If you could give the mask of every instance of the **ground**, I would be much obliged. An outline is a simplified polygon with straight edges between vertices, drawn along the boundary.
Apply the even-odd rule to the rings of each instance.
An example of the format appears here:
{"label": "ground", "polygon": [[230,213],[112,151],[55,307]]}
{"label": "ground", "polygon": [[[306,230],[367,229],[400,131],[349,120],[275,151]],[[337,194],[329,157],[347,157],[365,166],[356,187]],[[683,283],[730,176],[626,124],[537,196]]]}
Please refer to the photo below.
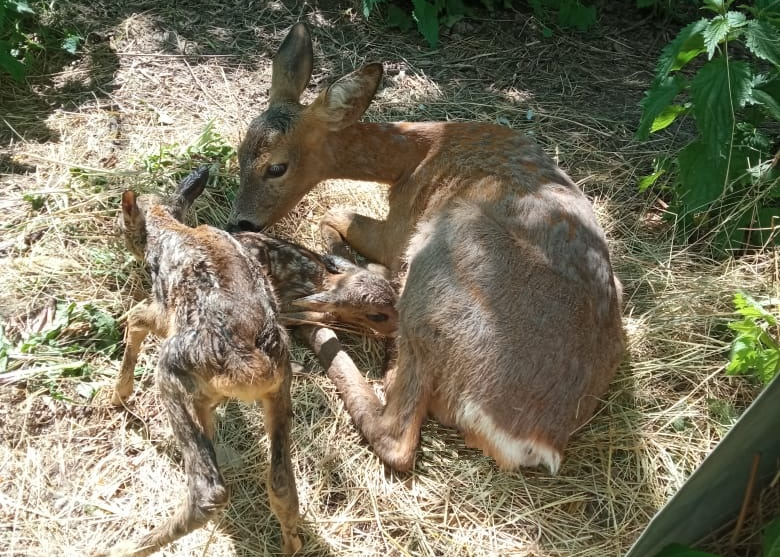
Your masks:
{"label": "ground", "polygon": [[[294,464],[305,524],[304,555],[614,556],[623,554],[659,508],[673,495],[758,392],[753,381],[725,376],[733,293],[741,288],[756,296],[775,295],[777,272],[775,253],[714,260],[703,247],[682,245],[659,197],[636,192],[637,179],[651,171],[652,159],[673,149],[684,127],[642,144],[634,140],[641,96],[651,80],[654,61],[681,24],[659,15],[637,13],[632,2],[602,6],[598,26],[584,35],[557,31],[548,38],[526,9],[479,14],[444,33],[439,50],[432,51],[417,34],[385,29],[377,18],[362,20],[357,2],[203,0],[169,4],[139,0],[81,3],[70,0],[57,3],[52,13],[86,39],[75,58],[52,55],[20,85],[0,76],[0,315],[10,351],[0,381],[0,543],[3,555],[77,556],[144,533],[167,516],[180,501],[184,480],[176,447],[157,401],[153,378],[156,341],[150,340],[140,363],[136,393],[126,410],[108,405],[110,385],[118,369],[124,313],[144,296],[146,276],[116,239],[114,221],[122,189],[167,190],[198,162],[219,163],[219,173],[195,209],[197,222],[225,223],[238,171],[232,149],[267,100],[271,57],[289,27],[299,19],[309,22],[315,42],[315,69],[305,100],[339,76],[369,61],[383,61],[387,77],[366,117],[370,120],[477,120],[510,126],[534,136],[591,198],[609,238],[615,268],[625,287],[625,322],[630,351],[597,415],[573,438],[558,476],[539,470],[503,472],[480,453],[466,448],[455,432],[427,423],[414,471],[405,475],[387,470],[358,435],[335,390],[305,349],[297,345],[293,358],[305,368],[294,377]],[[269,458],[260,407],[231,403],[221,407],[217,438],[223,470],[233,494],[225,516],[164,549],[160,555],[260,556],[279,551],[278,525],[269,510],[263,479]],[[384,190],[379,185],[337,182],[320,185],[274,231],[318,248],[317,220],[329,206],[346,205],[377,216],[385,210]],[[359,365],[378,379],[384,344],[372,338],[353,337],[348,346]]]}

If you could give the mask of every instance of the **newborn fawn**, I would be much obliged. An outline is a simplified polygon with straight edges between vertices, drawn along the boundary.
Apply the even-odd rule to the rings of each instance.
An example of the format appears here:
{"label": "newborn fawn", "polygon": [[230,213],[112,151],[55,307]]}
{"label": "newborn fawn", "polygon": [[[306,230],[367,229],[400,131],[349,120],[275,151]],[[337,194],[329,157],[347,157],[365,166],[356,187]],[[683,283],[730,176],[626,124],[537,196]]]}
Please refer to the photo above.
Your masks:
{"label": "newborn fawn", "polygon": [[280,320],[289,325],[317,322],[324,324],[339,323],[373,331],[384,336],[394,336],[398,325],[398,316],[395,306],[397,294],[387,275],[387,270],[379,265],[359,266],[342,257],[327,254],[321,255],[299,245],[259,232],[238,232],[233,235],[250,254],[258,260],[266,271],[279,300],[281,308]]}
{"label": "newborn fawn", "polygon": [[281,524],[283,553],[292,554],[302,547],[298,532],[298,498],[290,459],[291,377],[287,334],[277,319],[277,301],[259,262],[232,235],[209,226],[187,227],[180,219],[204,188],[209,174],[204,166],[183,180],[170,200],[166,202],[154,195],[136,196],[132,190],[123,192],[119,223],[129,250],[147,265],[152,279],[152,297],[130,313],[126,333],[126,347],[112,402],[119,404],[132,393],[134,369],[141,343],[149,331],[165,339],[160,348],[157,375],[160,396],[181,451],[187,480],[188,494],[176,514],[136,543],[123,543],[100,555],[141,557],[153,553],[166,544],[198,528],[217,515],[228,503],[229,491],[219,471],[212,442],[214,433],[213,412],[216,405],[229,398],[262,402],[270,446],[270,462],[267,485],[272,510]]}

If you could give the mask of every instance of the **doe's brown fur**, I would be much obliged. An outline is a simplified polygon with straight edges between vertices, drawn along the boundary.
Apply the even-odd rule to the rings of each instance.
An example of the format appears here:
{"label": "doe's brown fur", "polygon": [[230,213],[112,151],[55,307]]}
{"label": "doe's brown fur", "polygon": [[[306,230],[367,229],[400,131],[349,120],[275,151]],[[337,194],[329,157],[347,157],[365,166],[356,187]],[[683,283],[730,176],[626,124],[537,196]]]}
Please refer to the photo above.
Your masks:
{"label": "doe's brown fur", "polygon": [[163,405],[182,452],[188,495],[175,515],[135,543],[122,543],[99,555],[138,557],[148,555],[213,519],[228,503],[229,493],[218,467],[213,445],[213,413],[215,406],[227,398],[262,402],[270,446],[270,462],[267,483],[271,508],[281,523],[283,552],[290,555],[300,549],[298,501],[290,455],[291,377],[287,334],[277,320],[277,302],[261,266],[229,233],[207,226],[192,229],[179,221],[204,186],[209,174],[205,166],[183,180],[172,200],[166,203],[154,196],[137,196],[131,191],[123,192],[120,223],[128,248],[148,266],[152,282],[152,297],[130,314],[126,332],[126,347],[112,401],[119,405],[133,392],[133,373],[141,343],[149,331],[165,339],[161,346],[156,376]]}
{"label": "doe's brown fur", "polygon": [[[528,137],[504,126],[465,122],[375,123],[359,122],[380,84],[383,66],[372,63],[335,81],[309,105],[299,103],[312,71],[312,44],[305,24],[293,26],[274,58],[268,108],[251,123],[239,150],[241,181],[231,219],[241,228],[269,226],[292,208],[319,181],[335,178],[382,182],[389,186],[389,213],[384,221],[341,210],[330,210],[320,225],[331,248],[346,242],[364,256],[401,274],[397,364],[388,377],[384,406],[359,374],[329,369],[358,428],[385,462],[402,471],[411,468],[425,415],[460,429],[467,443],[479,447],[505,468],[543,464],[555,473],[570,435],[591,417],[624,355],[625,343],[621,320],[621,286],[612,269],[607,243],[587,198],[566,174]],[[339,357],[325,363],[338,367]]]}

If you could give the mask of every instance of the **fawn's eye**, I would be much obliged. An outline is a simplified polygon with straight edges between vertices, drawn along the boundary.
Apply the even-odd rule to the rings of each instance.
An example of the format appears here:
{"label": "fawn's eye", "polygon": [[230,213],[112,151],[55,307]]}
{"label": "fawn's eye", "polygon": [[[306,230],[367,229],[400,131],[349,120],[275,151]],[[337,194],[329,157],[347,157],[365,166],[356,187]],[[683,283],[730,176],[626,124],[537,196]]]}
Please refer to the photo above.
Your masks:
{"label": "fawn's eye", "polygon": [[275,178],[281,177],[287,170],[287,164],[271,164],[267,169],[266,173],[268,177]]}
{"label": "fawn's eye", "polygon": [[378,313],[376,314],[367,314],[366,317],[369,321],[376,322],[381,322],[386,321],[388,320],[388,316],[386,314]]}

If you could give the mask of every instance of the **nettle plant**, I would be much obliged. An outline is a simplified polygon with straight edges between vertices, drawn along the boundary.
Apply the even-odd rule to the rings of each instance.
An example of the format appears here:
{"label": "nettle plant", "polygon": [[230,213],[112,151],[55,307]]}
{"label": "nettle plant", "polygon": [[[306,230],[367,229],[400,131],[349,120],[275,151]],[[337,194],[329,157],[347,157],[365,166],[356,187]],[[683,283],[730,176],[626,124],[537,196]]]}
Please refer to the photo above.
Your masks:
{"label": "nettle plant", "polygon": [[777,154],[777,123],[780,119],[780,0],[759,0],[733,8],[734,0],[704,0],[703,9],[714,14],[687,25],[663,50],[658,62],[655,78],[641,103],[643,111],[637,135],[641,141],[686,116],[695,122],[695,135],[674,157],[657,159],[654,173],[640,180],[640,191],[659,184],[658,178],[668,173],[665,186],[671,193],[671,213],[681,219],[688,233],[694,226],[699,234],[714,240],[718,247],[727,249],[763,246],[777,241],[780,223],[780,175]]}

